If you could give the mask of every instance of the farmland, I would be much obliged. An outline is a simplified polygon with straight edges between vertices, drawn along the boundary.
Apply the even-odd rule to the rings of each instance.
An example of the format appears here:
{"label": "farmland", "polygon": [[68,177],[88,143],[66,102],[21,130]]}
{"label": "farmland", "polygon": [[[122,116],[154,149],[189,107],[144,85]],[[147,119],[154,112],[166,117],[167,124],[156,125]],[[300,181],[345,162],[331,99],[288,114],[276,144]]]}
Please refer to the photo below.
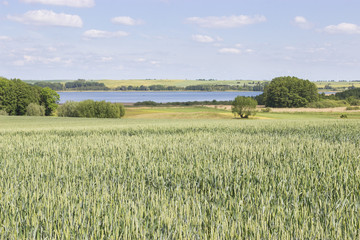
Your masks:
{"label": "farmland", "polygon": [[[166,87],[172,86],[176,87],[183,88],[190,86],[201,85],[207,86],[216,85],[225,85],[242,87],[245,85],[250,87],[254,87],[258,84],[262,84],[270,82],[265,80],[196,80],[174,79],[135,79],[117,80],[105,79],[103,80],[92,80],[89,82],[94,82],[103,83],[107,87],[112,90],[124,86],[129,86],[138,87],[143,86],[148,87],[154,85],[162,85]],[[319,90],[328,92],[337,91],[343,91],[349,88],[354,87],[360,87],[360,81],[316,81],[314,82]],[[64,83],[75,81],[73,80],[47,80],[42,82],[66,84]],[[40,81],[34,80],[28,80],[25,82],[33,84]]]}
{"label": "farmland", "polygon": [[162,239],[306,239],[356,239],[360,237],[360,147],[360,122],[355,119],[321,119],[313,118],[297,120],[172,119],[96,119],[41,117],[0,117],[0,236],[4,239],[84,239]]}

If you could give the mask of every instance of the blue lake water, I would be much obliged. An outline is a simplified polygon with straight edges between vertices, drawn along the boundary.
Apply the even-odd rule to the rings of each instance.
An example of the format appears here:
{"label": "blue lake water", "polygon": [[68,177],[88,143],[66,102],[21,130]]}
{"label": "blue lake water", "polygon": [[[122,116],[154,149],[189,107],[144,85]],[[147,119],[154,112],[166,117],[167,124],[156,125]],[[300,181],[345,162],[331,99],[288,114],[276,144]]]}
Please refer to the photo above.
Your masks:
{"label": "blue lake water", "polygon": [[96,101],[100,101],[104,100],[108,102],[132,103],[144,101],[152,101],[160,103],[173,102],[201,101],[210,101],[214,100],[221,101],[233,100],[236,96],[245,96],[249,97],[256,96],[263,92],[223,92],[195,92],[191,91],[187,92],[167,91],[155,92],[123,92],[117,91],[119,92],[59,92],[60,98],[60,103],[64,103],[67,101],[81,101],[91,99]]}

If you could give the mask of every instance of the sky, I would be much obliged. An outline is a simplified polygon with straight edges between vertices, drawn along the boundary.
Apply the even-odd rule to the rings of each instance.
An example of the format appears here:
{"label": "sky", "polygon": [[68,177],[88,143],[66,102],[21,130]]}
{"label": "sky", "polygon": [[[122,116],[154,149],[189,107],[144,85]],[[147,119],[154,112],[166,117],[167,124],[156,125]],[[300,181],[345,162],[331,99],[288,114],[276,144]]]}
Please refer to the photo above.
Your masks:
{"label": "sky", "polygon": [[268,80],[281,76],[294,76],[312,81],[321,80],[360,80],[360,0],[354,0],[5,0],[0,0],[0,76],[28,80],[85,79],[173,79]]}

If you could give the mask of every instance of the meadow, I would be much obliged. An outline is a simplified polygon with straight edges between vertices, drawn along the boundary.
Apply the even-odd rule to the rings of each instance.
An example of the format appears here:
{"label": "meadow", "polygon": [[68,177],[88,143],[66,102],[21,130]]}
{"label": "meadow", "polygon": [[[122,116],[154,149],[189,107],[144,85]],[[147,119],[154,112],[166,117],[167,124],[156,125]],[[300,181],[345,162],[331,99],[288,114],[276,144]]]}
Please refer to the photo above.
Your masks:
{"label": "meadow", "polygon": [[0,117],[0,238],[5,239],[335,239],[358,239],[360,235],[360,120],[352,119],[243,120],[227,119],[96,119],[41,117]]}

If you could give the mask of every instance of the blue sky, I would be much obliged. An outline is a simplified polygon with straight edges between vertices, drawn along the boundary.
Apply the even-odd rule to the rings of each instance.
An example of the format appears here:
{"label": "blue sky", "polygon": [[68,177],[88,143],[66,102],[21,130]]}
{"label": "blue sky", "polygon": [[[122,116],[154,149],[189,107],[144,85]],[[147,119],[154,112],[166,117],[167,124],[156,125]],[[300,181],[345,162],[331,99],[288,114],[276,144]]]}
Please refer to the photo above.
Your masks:
{"label": "blue sky", "polygon": [[354,0],[195,0],[0,0],[0,75],[9,78],[34,79],[38,80],[49,79],[144,79],[148,78],[185,79],[209,78],[223,80],[243,79],[258,80],[270,80],[275,77],[289,75],[312,80],[360,80],[360,1]]}

